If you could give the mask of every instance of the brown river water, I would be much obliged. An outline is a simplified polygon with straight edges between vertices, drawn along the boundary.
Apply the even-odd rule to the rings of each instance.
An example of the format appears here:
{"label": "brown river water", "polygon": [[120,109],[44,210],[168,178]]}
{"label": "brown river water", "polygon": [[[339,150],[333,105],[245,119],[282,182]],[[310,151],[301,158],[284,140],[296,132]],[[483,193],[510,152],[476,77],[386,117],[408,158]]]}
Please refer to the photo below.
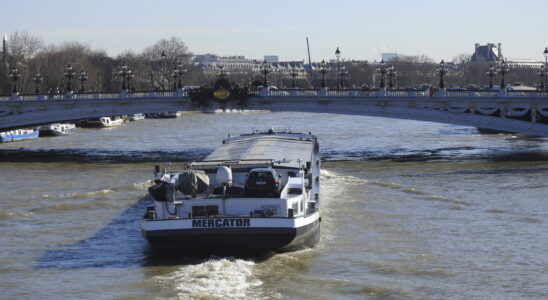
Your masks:
{"label": "brown river water", "polygon": [[[177,119],[136,121],[113,129],[81,129],[74,135],[0,144],[0,298],[8,299],[548,299],[548,139],[517,135],[480,135],[475,128],[452,125],[368,117],[319,114],[242,112],[236,113],[185,113]],[[203,158],[229,134],[249,133],[252,129],[270,127],[315,133],[318,137],[322,151],[322,238],[316,248],[255,258],[212,257],[205,259],[153,256],[140,233],[139,222],[150,200],[146,192],[154,165],[170,161],[175,166],[182,162]]]}

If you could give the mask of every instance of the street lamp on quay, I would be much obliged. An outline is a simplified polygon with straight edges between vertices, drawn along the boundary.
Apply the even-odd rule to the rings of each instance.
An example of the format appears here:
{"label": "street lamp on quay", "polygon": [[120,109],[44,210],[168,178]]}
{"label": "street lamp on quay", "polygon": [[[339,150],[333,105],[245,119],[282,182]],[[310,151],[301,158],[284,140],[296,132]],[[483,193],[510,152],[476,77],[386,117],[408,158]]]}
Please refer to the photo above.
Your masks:
{"label": "street lamp on quay", "polygon": [[69,63],[65,69],[64,75],[67,79],[67,93],[68,93],[72,92],[71,81],[76,75],[76,72],[73,71],[73,68]]}
{"label": "street lamp on quay", "polygon": [[439,88],[441,89],[445,88],[444,80],[444,76],[445,78],[447,72],[447,68],[446,64],[443,59],[440,63],[437,71],[440,78],[439,84]]}
{"label": "street lamp on quay", "polygon": [[497,72],[494,66],[492,65],[491,64],[487,72],[486,71],[486,75],[490,77],[489,85],[489,89],[492,89],[493,87],[493,79]]}
{"label": "street lamp on quay", "polygon": [[37,94],[37,96],[40,92],[40,84],[43,80],[43,78],[39,72],[36,72],[33,76],[32,80],[35,84],[35,94]]}
{"label": "street lamp on quay", "polygon": [[132,72],[125,64],[120,67],[118,74],[118,75],[122,77],[122,91],[127,91],[129,88],[129,80],[134,77],[133,76]]}
{"label": "street lamp on quay", "polygon": [[394,79],[396,75],[396,73],[395,68],[391,65],[392,66],[388,67],[388,72],[389,88],[392,89],[394,88]]}
{"label": "street lamp on quay", "polygon": [[379,87],[382,89],[385,88],[385,79],[386,69],[386,65],[384,61],[385,60],[381,60],[381,61],[379,64],[379,66],[376,71],[380,74],[380,83]]}
{"label": "street lamp on quay", "polygon": [[86,92],[85,91],[85,86],[84,84],[88,77],[87,73],[83,70],[82,70],[77,78],[80,82],[80,88],[79,92],[82,93]]}
{"label": "street lamp on quay", "polygon": [[299,74],[298,70],[297,69],[293,63],[293,65],[290,69],[289,74],[292,78],[292,88],[296,88],[296,78]]}
{"label": "street lamp on quay", "polygon": [[12,94],[17,94],[17,81],[20,77],[20,74],[17,68],[15,67],[13,67],[10,71],[9,75],[8,75],[10,79],[13,83]]}
{"label": "street lamp on quay", "polygon": [[540,78],[540,90],[544,90],[545,88],[544,82],[546,74],[545,66],[543,65],[541,65],[540,69],[537,74]]}
{"label": "street lamp on quay", "polygon": [[265,88],[268,87],[267,76],[272,70],[270,65],[265,59],[261,66],[261,71],[263,74],[263,85]]}
{"label": "street lamp on quay", "polygon": [[503,59],[498,69],[497,68],[497,72],[501,74],[501,81],[500,88],[503,89],[506,87],[505,80],[504,81],[505,74],[507,74],[510,70],[507,63],[506,63],[504,59]]}
{"label": "street lamp on quay", "polygon": [[329,68],[326,63],[325,60],[322,60],[321,64],[320,62],[320,66],[319,71],[322,75],[321,87],[324,88],[326,87],[325,76],[325,74],[329,72]]}
{"label": "street lamp on quay", "polygon": [[339,89],[341,88],[340,83],[340,60],[341,52],[339,49],[339,47],[337,47],[335,53],[336,58],[337,78],[337,89]]}

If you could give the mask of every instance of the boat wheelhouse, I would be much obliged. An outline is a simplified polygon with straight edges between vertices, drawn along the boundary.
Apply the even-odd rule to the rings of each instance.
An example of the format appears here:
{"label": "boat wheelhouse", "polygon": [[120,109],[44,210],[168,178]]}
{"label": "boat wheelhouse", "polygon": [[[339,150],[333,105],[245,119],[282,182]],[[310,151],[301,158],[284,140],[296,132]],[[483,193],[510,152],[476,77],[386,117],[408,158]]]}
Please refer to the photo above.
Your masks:
{"label": "boat wheelhouse", "polygon": [[314,246],[320,239],[320,223],[319,172],[320,165],[319,146],[315,135],[285,131],[277,132],[271,130],[266,132],[256,132],[222,140],[223,144],[203,161],[191,163],[179,171],[166,170],[161,175],[157,166],[155,184],[148,189],[154,199],[153,205],[149,206],[142,220],[142,232],[154,250],[173,250],[181,254],[218,255],[258,255],[273,251],[279,252],[295,250]]}

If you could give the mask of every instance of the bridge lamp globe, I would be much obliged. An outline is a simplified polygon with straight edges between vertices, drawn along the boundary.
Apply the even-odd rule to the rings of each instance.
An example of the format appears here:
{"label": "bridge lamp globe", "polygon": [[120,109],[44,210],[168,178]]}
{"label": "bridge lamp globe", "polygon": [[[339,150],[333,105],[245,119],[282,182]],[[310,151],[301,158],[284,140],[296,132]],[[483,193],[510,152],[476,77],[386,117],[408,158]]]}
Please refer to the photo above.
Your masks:
{"label": "bridge lamp globe", "polygon": [[340,52],[339,47],[337,47],[335,53],[335,55],[338,62],[339,59],[341,54],[341,50]]}

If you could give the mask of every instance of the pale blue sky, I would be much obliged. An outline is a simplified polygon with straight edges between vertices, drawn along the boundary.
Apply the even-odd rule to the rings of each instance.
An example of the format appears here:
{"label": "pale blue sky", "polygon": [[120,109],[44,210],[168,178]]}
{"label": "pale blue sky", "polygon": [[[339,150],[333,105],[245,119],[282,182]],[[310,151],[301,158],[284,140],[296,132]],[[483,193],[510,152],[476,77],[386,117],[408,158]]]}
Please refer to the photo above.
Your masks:
{"label": "pale blue sky", "polygon": [[381,52],[397,52],[410,55],[425,54],[437,60],[450,60],[459,53],[473,53],[474,43],[501,42],[504,56],[515,58],[543,59],[542,52],[548,44],[548,0],[497,1],[465,0],[450,1],[410,0],[361,1],[339,0],[335,1],[287,0],[266,1],[254,0],[197,0],[193,1],[175,0],[109,0],[74,1],[58,0],[0,0],[1,9],[0,28],[3,32],[27,31],[42,37],[46,43],[58,43],[69,40],[77,40],[115,55],[127,49],[139,51],[162,38],[180,37],[194,53],[214,53],[222,55],[244,55],[250,58],[261,58],[265,55],[279,55],[281,60],[306,59],[306,36],[310,39],[312,61],[334,58],[335,47],[340,46],[343,58],[379,60]]}

